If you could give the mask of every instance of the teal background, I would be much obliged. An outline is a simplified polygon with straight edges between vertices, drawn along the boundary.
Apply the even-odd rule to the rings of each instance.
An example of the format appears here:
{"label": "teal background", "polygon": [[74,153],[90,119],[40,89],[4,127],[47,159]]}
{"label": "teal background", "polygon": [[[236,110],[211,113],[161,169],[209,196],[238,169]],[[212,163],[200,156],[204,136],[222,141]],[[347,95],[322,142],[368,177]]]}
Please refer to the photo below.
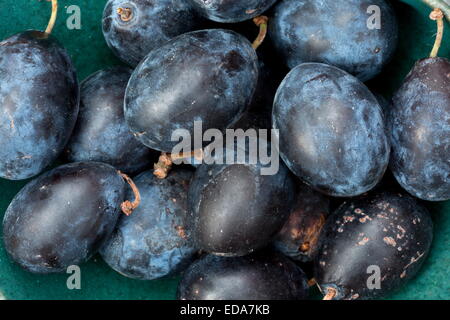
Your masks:
{"label": "teal background", "polygon": [[[178,278],[173,278],[144,282],[126,278],[109,269],[99,257],[95,257],[89,262],[81,266],[82,282],[82,290],[68,290],[66,286],[67,274],[53,275],[33,275],[22,270],[9,260],[0,240],[0,299],[174,299]],[[120,63],[112,54],[107,47],[101,32],[101,16],[106,0],[59,0],[59,15],[53,33],[68,50],[76,66],[80,80],[102,68]],[[428,19],[429,8],[418,0],[406,0],[402,2],[393,0],[400,20],[400,44],[395,58],[379,77],[369,82],[369,86],[389,97],[412,67],[416,60],[427,56],[432,48],[436,31],[435,22]],[[435,238],[431,253],[419,275],[399,291],[386,298],[390,299],[450,299],[450,254],[448,249],[450,244],[450,202],[428,204],[435,223]],[[29,29],[45,29],[50,13],[50,2],[34,0],[2,0],[0,14],[0,40],[15,33]],[[0,179],[0,220],[12,198],[26,182],[12,182]],[[69,5],[78,5],[81,9],[81,30],[67,30],[66,19],[70,16],[65,11]],[[439,56],[450,57],[450,29],[447,23],[444,44]]]}

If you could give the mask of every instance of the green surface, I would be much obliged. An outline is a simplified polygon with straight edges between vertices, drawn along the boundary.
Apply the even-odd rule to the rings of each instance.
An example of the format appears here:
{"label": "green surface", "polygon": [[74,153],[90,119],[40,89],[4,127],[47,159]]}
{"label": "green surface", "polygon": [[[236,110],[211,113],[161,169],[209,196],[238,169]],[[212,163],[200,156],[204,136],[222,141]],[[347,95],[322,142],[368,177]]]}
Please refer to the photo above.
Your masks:
{"label": "green surface", "polygon": [[[82,290],[68,290],[66,286],[67,274],[53,275],[35,275],[25,272],[9,260],[0,242],[0,298],[13,299],[173,299],[176,290],[177,278],[145,282],[127,279],[112,271],[97,257],[81,266]],[[106,0],[60,0],[58,20],[53,33],[69,51],[75,63],[80,81],[92,73],[107,66],[119,64],[107,47],[102,37],[100,20]],[[370,82],[369,86],[389,96],[396,88],[417,59],[426,57],[431,49],[434,41],[435,23],[428,19],[429,9],[417,0],[405,0],[410,6],[394,0],[401,25],[401,39],[396,57],[381,76]],[[448,250],[450,243],[450,202],[429,204],[435,224],[435,238],[431,253],[419,275],[403,289],[388,298],[392,299],[450,299],[450,254]],[[15,33],[28,29],[45,29],[50,11],[50,2],[35,0],[2,0],[2,10],[0,10],[0,40]],[[14,195],[18,192],[25,182],[11,182],[0,179],[0,219]],[[78,5],[81,9],[81,30],[67,30],[66,20],[69,16],[66,12],[66,8],[71,5]],[[444,45],[440,52],[440,56],[450,57],[450,28],[447,23],[447,32],[444,36]]]}

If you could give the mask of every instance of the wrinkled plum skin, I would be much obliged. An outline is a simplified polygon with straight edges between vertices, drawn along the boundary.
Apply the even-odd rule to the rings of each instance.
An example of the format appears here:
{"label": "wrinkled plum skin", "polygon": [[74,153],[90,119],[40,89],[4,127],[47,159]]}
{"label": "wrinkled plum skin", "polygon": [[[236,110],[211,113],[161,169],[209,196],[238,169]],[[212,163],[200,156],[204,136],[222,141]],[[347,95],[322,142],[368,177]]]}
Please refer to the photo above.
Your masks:
{"label": "wrinkled plum skin", "polygon": [[[129,216],[122,216],[113,234],[100,251],[103,258],[113,269],[128,277],[143,280],[150,280],[173,274],[183,270],[194,260],[196,251],[193,245],[189,231],[186,227],[187,209],[187,194],[192,172],[185,169],[176,169],[164,180],[157,179],[151,172],[145,172],[134,179],[141,195],[141,202],[138,208]],[[132,198],[133,194],[130,190],[126,198]]]}
{"label": "wrinkled plum skin", "polygon": [[295,174],[317,190],[331,196],[348,197],[359,195],[372,189],[381,179],[388,165],[390,149],[381,108],[372,93],[356,78],[337,68],[323,64],[313,63],[305,63],[294,68],[283,81],[276,95],[273,113],[273,127],[279,130],[280,155],[287,165]]}
{"label": "wrinkled plum skin", "polygon": [[[325,293],[328,286],[338,290],[336,299],[366,299],[380,297],[400,287],[416,274],[425,260],[431,245],[433,234],[433,226],[429,213],[414,199],[408,195],[389,193],[379,193],[374,195],[366,196],[344,204],[334,213],[329,217],[321,234],[318,254],[315,263],[315,279]],[[368,273],[368,267],[373,265],[378,266],[381,272],[381,289],[368,289],[367,284],[368,277],[373,274],[373,270]]]}
{"label": "wrinkled plum skin", "polygon": [[76,121],[79,107],[79,90],[76,74],[70,58],[54,37],[38,31],[27,31],[8,38],[0,43],[0,139],[1,143],[0,154],[0,177],[12,180],[18,180],[30,178],[40,173],[57,158],[67,143]]}
{"label": "wrinkled plum skin", "polygon": [[152,51],[133,73],[127,87],[125,99],[125,118],[131,130],[142,143],[153,149],[170,153],[178,141],[171,142],[172,133],[178,129],[185,129],[193,136],[194,121],[202,121],[203,131],[212,128],[223,130],[239,118],[250,103],[257,84],[258,74],[257,56],[250,43],[243,36],[231,31],[217,29],[192,32],[178,37],[170,41],[165,45]]}
{"label": "wrinkled plum skin", "polygon": [[270,252],[263,252],[248,256],[228,258],[207,255],[197,261],[188,268],[179,284],[177,295],[179,300],[297,300],[306,299],[308,295],[308,288],[306,276],[300,268],[287,258],[281,255]]}
{"label": "wrinkled plum skin", "polygon": [[278,173],[274,175],[261,175],[259,164],[250,164],[212,165],[202,164],[197,169],[189,191],[189,201],[191,216],[190,222],[196,246],[204,251],[223,256],[241,256],[252,252],[265,246],[273,239],[284,224],[290,212],[295,194],[295,184],[289,171],[281,162]]}
{"label": "wrinkled plum skin", "polygon": [[392,147],[392,155],[390,167],[400,185],[415,197],[430,201],[450,200],[450,90],[450,61],[444,58],[429,58],[417,62],[415,66],[393,98],[393,106],[389,116],[389,130]]}
{"label": "wrinkled plum skin", "polygon": [[276,237],[274,243],[275,248],[287,256],[297,261],[304,262],[308,262],[312,261],[316,253],[320,233],[329,214],[330,202],[328,198],[320,193],[305,185],[301,184],[297,193],[295,203],[287,221]]}
{"label": "wrinkled plum skin", "polygon": [[[152,50],[159,47],[169,40],[177,36],[187,32],[200,28],[198,16],[191,6],[184,0],[109,0],[105,7],[103,14],[102,27],[104,37],[108,45],[117,57],[126,63],[134,67]],[[119,8],[127,8],[132,10],[132,18],[128,21],[123,21],[117,12]]]}
{"label": "wrinkled plum skin", "polygon": [[[279,2],[274,8],[274,13],[269,25],[269,38],[287,65],[292,68],[303,62],[320,62],[334,65],[356,76],[362,81],[369,80],[379,73],[384,65],[391,59],[396,48],[398,37],[398,26],[394,11],[388,3],[383,0],[285,0]],[[368,29],[367,24],[373,14],[367,13],[368,8],[374,4],[381,9],[381,29]]]}
{"label": "wrinkled plum skin", "polygon": [[106,164],[91,162],[64,165],[46,173],[27,184],[12,201],[5,214],[3,224],[4,245],[11,258],[25,269],[34,273],[47,273],[64,272],[68,266],[83,263],[95,254],[113,230],[119,215],[121,202],[123,202],[125,193],[125,184],[123,180],[114,168]]}
{"label": "wrinkled plum skin", "polygon": [[66,149],[66,156],[70,162],[89,161],[95,161],[107,163],[128,174],[135,174],[150,166],[157,156],[155,152],[141,144],[128,129],[123,114],[123,102],[126,86],[132,71],[123,67],[115,67],[109,69],[96,72],[81,83],[81,95],[80,110],[77,122],[71,138]]}
{"label": "wrinkled plum skin", "polygon": [[228,23],[233,23],[240,22],[251,19],[262,14],[274,4],[278,0],[189,0],[199,12],[209,19],[217,22]]}

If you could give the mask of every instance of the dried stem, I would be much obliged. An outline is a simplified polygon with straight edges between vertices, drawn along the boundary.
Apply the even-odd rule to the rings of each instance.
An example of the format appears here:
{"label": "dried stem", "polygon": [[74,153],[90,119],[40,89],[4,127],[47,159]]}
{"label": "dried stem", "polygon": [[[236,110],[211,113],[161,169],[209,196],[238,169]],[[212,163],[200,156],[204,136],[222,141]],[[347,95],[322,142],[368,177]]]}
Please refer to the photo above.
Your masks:
{"label": "dried stem", "polygon": [[450,22],[450,5],[444,1],[442,0],[421,0],[432,8],[437,8],[441,9],[444,13],[448,21]]}
{"label": "dried stem", "polygon": [[51,34],[52,31],[56,21],[57,16],[58,4],[57,0],[51,0],[52,4],[52,9],[51,16],[46,29],[44,33]]}
{"label": "dried stem", "polygon": [[435,8],[430,14],[430,19],[431,19],[437,22],[437,33],[435,41],[430,57],[433,58],[437,57],[442,42],[444,30],[444,24],[443,17],[444,19],[444,14],[442,10],[438,8]]}
{"label": "dried stem", "polygon": [[196,159],[201,161],[203,158],[203,149],[198,149],[200,150],[195,150],[191,152],[176,154],[172,154],[162,153],[159,158],[159,162],[154,165],[154,174],[157,178],[161,179],[165,179],[170,171],[172,167],[174,161],[195,157]]}
{"label": "dried stem", "polygon": [[129,184],[134,194],[135,198],[133,202],[132,202],[128,200],[124,201],[121,205],[122,212],[127,216],[131,215],[134,210],[138,207],[141,201],[140,193],[137,187],[130,177],[127,175],[119,171],[119,175]]}
{"label": "dried stem", "polygon": [[252,45],[255,50],[262,44],[267,34],[268,23],[268,19],[269,20],[267,16],[258,16],[253,19],[253,22],[260,28],[259,33]]}

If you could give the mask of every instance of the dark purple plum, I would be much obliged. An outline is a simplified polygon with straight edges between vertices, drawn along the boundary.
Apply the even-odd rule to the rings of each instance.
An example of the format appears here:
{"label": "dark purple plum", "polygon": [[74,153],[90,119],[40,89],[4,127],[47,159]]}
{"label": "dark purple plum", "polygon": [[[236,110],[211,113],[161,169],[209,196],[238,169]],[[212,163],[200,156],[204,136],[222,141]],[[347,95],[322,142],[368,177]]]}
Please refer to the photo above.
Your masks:
{"label": "dark purple plum", "polygon": [[286,257],[272,252],[263,252],[248,256],[228,258],[207,255],[190,266],[184,275],[179,285],[177,296],[179,300],[299,300],[306,299],[308,295],[308,288],[306,276],[301,269]]}
{"label": "dark purple plum", "polygon": [[[187,195],[190,181],[193,173],[187,169],[177,168],[165,180],[158,179],[150,172],[145,172],[136,177],[134,181],[140,192],[141,200],[139,207],[129,216],[123,215],[112,235],[100,251],[103,258],[111,268],[128,277],[143,280],[150,280],[174,274],[186,268],[194,260],[196,253],[187,224]],[[132,198],[133,194],[129,192],[127,198]]]}
{"label": "dark purple plum", "polygon": [[430,201],[441,201],[450,199],[450,67],[450,61],[445,58],[429,58],[418,61],[394,96],[392,109],[389,115],[389,129],[392,148],[392,155],[390,167],[400,185],[413,196]]}
{"label": "dark purple plum", "polygon": [[71,138],[66,149],[66,155],[69,161],[73,162],[86,161],[96,161],[110,164],[120,170],[130,174],[135,174],[150,166],[157,158],[156,153],[139,142],[133,135],[126,124],[123,113],[123,103],[125,91],[132,70],[124,67],[114,67],[96,72],[81,83],[81,99],[79,116]]}
{"label": "dark purple plum", "polygon": [[169,40],[179,35],[199,28],[201,21],[196,13],[186,0],[109,0],[106,5],[103,14],[102,26],[104,37],[108,45],[117,57],[123,61],[134,67],[152,50],[159,47]]}
{"label": "dark purple plum", "polygon": [[287,256],[297,261],[304,262],[308,262],[312,261],[317,251],[318,241],[320,234],[330,210],[330,202],[327,197],[305,185],[301,184],[297,193],[295,203],[287,221],[276,237],[273,245],[281,252]]}
{"label": "dark purple plum", "polygon": [[179,141],[171,141],[172,135],[177,129],[187,130],[194,137],[194,121],[202,121],[203,131],[212,128],[223,130],[239,118],[250,103],[257,84],[258,74],[257,56],[249,41],[235,32],[219,29],[191,32],[173,39],[159,48],[152,51],[133,73],[127,87],[125,99],[125,118],[130,129],[143,144],[153,149],[169,153]]}
{"label": "dark purple plum", "polygon": [[105,164],[92,162],[66,164],[50,171],[31,181],[18,193],[9,206],[4,217],[3,226],[3,239],[6,250],[15,262],[28,271],[35,273],[47,273],[64,272],[68,266],[83,263],[95,254],[113,230],[120,213],[121,204],[124,200],[126,186],[124,180],[112,166]]}
{"label": "dark purple plum", "polygon": [[0,124],[0,140],[2,144],[0,150],[0,177],[12,180],[18,180],[30,178],[38,174],[55,161],[64,148],[71,134],[77,118],[79,107],[79,90],[76,74],[70,58],[54,37],[46,33],[38,31],[27,31],[15,35],[5,40],[0,43]]}
{"label": "dark purple plum", "polygon": [[426,258],[430,248],[433,236],[433,225],[428,211],[410,196],[396,193],[378,193],[344,203],[340,208],[329,217],[321,234],[319,248],[315,263],[315,279],[320,287],[322,292],[328,294],[328,298],[349,300],[374,298],[383,296],[398,288],[414,276],[419,270]]}
{"label": "dark purple plum", "polygon": [[[383,0],[282,0],[274,8],[273,17],[269,25],[269,38],[287,65],[291,68],[305,62],[319,62],[334,65],[354,75],[363,81],[369,80],[379,73],[394,54],[398,38],[398,26],[395,14],[390,4]],[[380,25],[372,29],[372,24],[378,22],[374,18],[379,17]]]}
{"label": "dark purple plum", "polygon": [[274,4],[278,0],[189,0],[198,11],[207,18],[214,21],[224,23],[235,23],[251,19],[262,14]]}
{"label": "dark purple plum", "polygon": [[[189,190],[189,200],[191,216],[190,225],[195,243],[198,248],[210,253],[225,256],[242,256],[248,254],[265,246],[273,239],[284,224],[291,210],[295,194],[295,183],[288,169],[281,162],[277,172],[271,175],[263,175],[261,170],[264,166],[260,162],[254,163],[247,161],[242,163],[228,164],[201,164],[197,169]],[[224,151],[224,158],[231,149]]]}
{"label": "dark purple plum", "polygon": [[294,68],[283,81],[275,97],[273,115],[273,127],[279,130],[277,135],[281,157],[295,174],[314,188],[328,195],[339,197],[357,196],[370,190],[381,180],[388,164],[390,150],[382,110],[377,100],[362,82],[346,72],[335,67],[317,63],[305,63]]}

